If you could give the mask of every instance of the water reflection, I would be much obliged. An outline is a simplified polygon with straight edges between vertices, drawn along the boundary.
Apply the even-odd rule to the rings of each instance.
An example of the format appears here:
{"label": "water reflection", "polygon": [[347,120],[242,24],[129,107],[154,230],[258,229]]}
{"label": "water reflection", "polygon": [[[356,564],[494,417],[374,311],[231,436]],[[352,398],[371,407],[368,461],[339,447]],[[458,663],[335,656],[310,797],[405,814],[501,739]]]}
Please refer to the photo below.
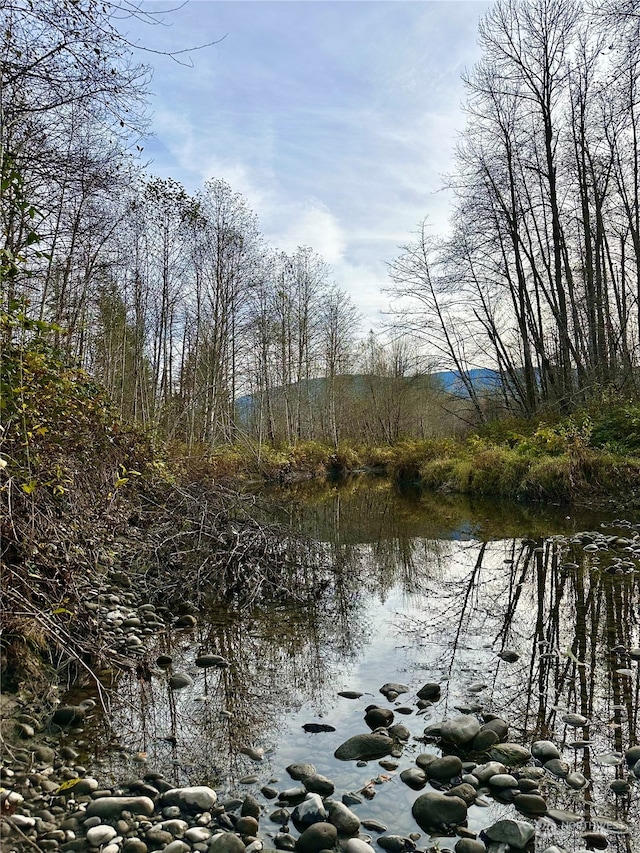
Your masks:
{"label": "water reflection", "polygon": [[[187,671],[195,681],[191,688],[171,692],[166,675],[156,669],[150,680],[122,677],[111,721],[111,735],[103,728],[87,743],[88,759],[100,760],[104,774],[116,780],[154,768],[176,783],[208,783],[231,794],[256,791],[274,775],[287,787],[285,768],[291,761],[311,761],[335,782],[337,792],[360,789],[379,769],[334,761],[333,750],[348,737],[365,729],[362,709],[373,701],[385,703],[377,689],[388,680],[406,682],[412,693],[399,699],[415,712],[401,719],[417,739],[427,724],[475,706],[507,718],[513,740],[526,745],[537,739],[551,739],[562,748],[565,761],[593,781],[580,793],[548,777],[542,791],[550,807],[576,812],[584,822],[562,826],[538,821],[544,842],[581,846],[580,831],[617,819],[631,827],[632,835],[609,833],[610,848],[630,853],[640,845],[637,781],[628,795],[615,796],[608,787],[613,778],[625,779],[629,769],[614,756],[638,742],[639,664],[627,652],[640,644],[638,548],[589,554],[572,537],[575,531],[612,525],[610,516],[510,507],[396,493],[388,481],[376,480],[322,491],[314,487],[278,495],[277,514],[329,545],[334,579],[319,592],[312,606],[259,608],[247,615],[229,616],[212,607],[201,616],[196,632],[163,636],[148,653],[151,665],[160,651],[173,655],[173,671]],[[358,810],[359,816],[382,819],[393,832],[415,832],[409,806],[417,794],[396,780]],[[426,680],[442,683],[442,701],[421,716],[414,710],[415,693]],[[468,822],[477,830],[514,808],[492,802],[488,808],[471,807]],[[194,661],[200,652],[218,653],[230,663],[225,669],[198,670]],[[302,723],[326,720],[337,732],[320,735],[307,735]],[[414,740],[407,747],[399,769],[411,764],[418,751],[438,749]],[[589,720],[583,728],[570,728],[561,719],[567,711],[580,713]],[[336,697],[344,687],[369,693],[355,702]]]}

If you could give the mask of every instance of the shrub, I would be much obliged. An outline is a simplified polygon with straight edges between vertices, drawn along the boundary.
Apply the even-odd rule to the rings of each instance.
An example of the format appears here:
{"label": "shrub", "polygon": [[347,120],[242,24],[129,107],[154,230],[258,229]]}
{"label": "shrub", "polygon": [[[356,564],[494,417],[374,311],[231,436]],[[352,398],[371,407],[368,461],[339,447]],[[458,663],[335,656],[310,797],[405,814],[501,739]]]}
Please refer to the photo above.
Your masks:
{"label": "shrub", "polygon": [[473,459],[470,483],[470,491],[475,494],[508,497],[517,496],[520,490],[521,483],[526,474],[530,464],[528,460],[517,452],[506,448],[493,447],[482,450]]}
{"label": "shrub", "polygon": [[538,500],[542,499],[562,503],[569,502],[575,490],[575,481],[572,461],[569,455],[561,456],[546,456],[532,461],[528,472],[521,486],[521,493],[524,498]]}
{"label": "shrub", "polygon": [[472,474],[472,464],[469,460],[461,459],[449,459],[443,458],[427,460],[420,468],[420,476],[422,484],[429,489],[452,492],[469,493]]}
{"label": "shrub", "polygon": [[622,406],[612,406],[604,407],[595,415],[591,437],[591,446],[603,448],[617,448],[625,452],[635,452],[640,451],[640,403],[630,403]]}

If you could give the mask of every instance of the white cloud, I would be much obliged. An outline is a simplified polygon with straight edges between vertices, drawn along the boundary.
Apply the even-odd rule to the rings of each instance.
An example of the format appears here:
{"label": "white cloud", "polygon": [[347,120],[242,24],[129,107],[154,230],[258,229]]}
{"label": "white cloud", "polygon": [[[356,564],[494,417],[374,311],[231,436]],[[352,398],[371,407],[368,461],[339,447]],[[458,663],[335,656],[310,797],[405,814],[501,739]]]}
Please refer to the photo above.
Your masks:
{"label": "white cloud", "polygon": [[303,204],[289,205],[287,218],[288,224],[283,230],[267,235],[277,248],[287,251],[293,251],[299,246],[310,246],[330,264],[335,265],[343,260],[347,245],[346,236],[337,219],[325,204],[317,200],[310,200]]}
{"label": "white cloud", "polygon": [[431,2],[419,3],[277,3],[196,2],[187,4],[172,17],[173,26],[154,29],[158,50],[228,36],[212,48],[192,54],[194,68],[180,66],[166,57],[157,56],[154,101],[156,139],[145,147],[154,174],[178,179],[193,193],[209,178],[221,178],[245,197],[270,245],[289,252],[308,244],[333,267],[337,283],[347,291],[371,326],[385,321],[378,316],[389,300],[379,289],[387,280],[386,261],[392,260],[426,214],[435,233],[446,233],[451,194],[440,191],[442,174],[451,170],[456,133],[465,123],[458,104],[465,98],[459,72],[478,58],[475,31],[481,3]]}

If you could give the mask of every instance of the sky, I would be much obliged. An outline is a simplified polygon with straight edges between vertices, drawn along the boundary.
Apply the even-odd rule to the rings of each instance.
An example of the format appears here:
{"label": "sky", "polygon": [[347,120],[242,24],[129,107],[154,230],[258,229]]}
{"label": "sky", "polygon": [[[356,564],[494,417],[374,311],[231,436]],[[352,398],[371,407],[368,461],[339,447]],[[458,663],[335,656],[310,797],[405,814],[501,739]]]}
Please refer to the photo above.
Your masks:
{"label": "sky", "polygon": [[[144,12],[174,10],[153,27],[129,19],[120,26],[131,42],[154,50],[136,56],[154,69],[149,89],[153,137],[143,143],[149,174],[176,179],[193,193],[211,178],[223,179],[244,196],[259,221],[261,231],[274,248],[292,252],[300,245],[310,246],[330,264],[336,283],[347,292],[361,313],[366,328],[382,329],[389,298],[380,290],[387,282],[387,266],[426,216],[435,235],[446,231],[452,197],[442,189],[443,176],[452,170],[456,137],[464,127],[464,86],[460,76],[480,58],[476,40],[478,21],[490,4],[476,0],[195,0],[182,4],[142,0]],[[216,44],[178,56],[184,65],[162,53],[209,43]]]}

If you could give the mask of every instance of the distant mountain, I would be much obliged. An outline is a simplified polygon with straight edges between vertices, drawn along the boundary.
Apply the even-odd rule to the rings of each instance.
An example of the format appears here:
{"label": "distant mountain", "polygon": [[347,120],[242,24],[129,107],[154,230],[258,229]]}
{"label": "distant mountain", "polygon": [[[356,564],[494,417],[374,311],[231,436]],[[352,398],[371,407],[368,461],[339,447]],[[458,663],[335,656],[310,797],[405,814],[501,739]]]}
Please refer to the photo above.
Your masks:
{"label": "distant mountain", "polygon": [[[469,395],[459,371],[439,371],[434,373],[411,377],[407,377],[407,381],[414,383],[419,382],[427,387],[438,387],[446,393],[463,398]],[[468,371],[468,376],[477,393],[488,393],[499,391],[504,381],[499,372],[488,368],[476,368]],[[360,397],[366,394],[371,377],[360,374],[351,374],[338,377],[343,391],[347,385],[355,397]],[[236,409],[239,417],[243,420],[248,420],[253,410],[254,398],[249,394],[236,398]],[[305,382],[306,394],[313,400],[323,396],[326,386],[326,378],[315,378]],[[275,400],[283,391],[283,387],[271,389]],[[389,377],[377,377],[381,383],[388,381]]]}
{"label": "distant mountain", "polygon": [[[468,371],[467,376],[477,393],[499,391],[503,384],[503,378],[499,372],[489,368],[476,368]],[[430,375],[440,383],[443,391],[457,396],[466,397],[468,393],[459,371],[440,371]]]}

